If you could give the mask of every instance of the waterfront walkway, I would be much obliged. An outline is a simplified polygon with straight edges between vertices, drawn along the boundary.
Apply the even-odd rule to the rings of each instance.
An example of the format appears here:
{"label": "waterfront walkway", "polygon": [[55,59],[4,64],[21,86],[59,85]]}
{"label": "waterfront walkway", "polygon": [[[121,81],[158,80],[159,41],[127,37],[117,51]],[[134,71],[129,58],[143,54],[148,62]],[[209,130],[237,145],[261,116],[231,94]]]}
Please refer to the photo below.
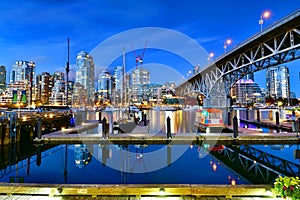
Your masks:
{"label": "waterfront walkway", "polygon": [[[72,196],[55,197],[39,196],[20,195],[12,196],[1,196],[0,194],[0,200],[140,200],[143,198],[132,196],[110,196],[92,197]],[[237,200],[266,200],[281,199],[283,198],[278,198],[258,197],[232,197],[234,198],[218,197],[209,196],[207,197],[194,197],[187,196],[183,197],[174,197],[169,199],[172,200],[230,200],[228,199]],[[162,197],[161,198],[161,199],[168,200],[168,198]],[[153,199],[154,198],[148,197],[147,200]]]}
{"label": "waterfront walkway", "polygon": [[26,185],[22,184],[2,184],[0,187],[0,199],[8,200],[9,199],[58,199],[94,199],[98,200],[107,199],[118,199],[122,200],[129,199],[135,200],[144,199],[151,199],[158,198],[162,199],[195,200],[219,200],[232,199],[236,200],[273,199],[277,199],[266,192],[271,189],[271,185],[237,185],[233,186],[229,185],[195,185],[185,184],[165,185],[149,184],[109,185],[96,185],[85,184],[81,185],[63,184],[59,185],[39,184],[30,184]]}

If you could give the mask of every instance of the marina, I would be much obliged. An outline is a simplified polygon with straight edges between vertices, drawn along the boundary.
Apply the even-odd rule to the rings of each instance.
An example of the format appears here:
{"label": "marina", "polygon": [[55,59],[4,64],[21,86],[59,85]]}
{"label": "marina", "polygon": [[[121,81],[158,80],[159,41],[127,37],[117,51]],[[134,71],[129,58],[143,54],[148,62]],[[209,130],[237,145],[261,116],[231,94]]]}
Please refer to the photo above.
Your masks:
{"label": "marina", "polygon": [[[284,66],[273,67],[299,58],[299,27],[299,18],[300,14],[299,10],[283,18],[266,30],[262,30],[262,17],[260,22],[262,31],[226,53],[226,47],[232,42],[229,38],[224,44],[224,54],[213,62],[209,62],[202,68],[195,66],[194,71],[190,70],[188,79],[178,84],[166,82],[166,85],[150,84],[150,72],[142,67],[144,53],[148,42],[146,41],[142,55],[136,54],[132,44],[137,66],[127,78],[125,66],[126,55],[124,45],[122,57],[123,65],[117,67],[114,76],[108,71],[100,72],[96,91],[94,68],[95,64],[91,55],[83,51],[77,54],[76,82],[72,91],[69,83],[69,38],[68,42],[68,58],[65,81],[62,73],[51,74],[42,74],[37,81],[42,84],[35,84],[35,63],[31,61],[18,61],[13,67],[13,81],[5,91],[2,100],[3,111],[0,116],[1,154],[0,197],[8,198],[19,195],[45,196],[62,198],[66,197],[104,199],[120,198],[131,199],[158,198],[199,199],[203,197],[208,199],[237,198],[275,198],[279,196],[298,199],[300,160],[299,132],[300,126],[299,100],[291,97],[290,86],[283,83],[289,83],[288,67]],[[287,85],[285,97],[280,93],[271,93],[272,88],[268,88],[266,97],[250,77],[253,73],[266,69],[266,81],[282,88]],[[20,87],[18,75],[23,74],[23,70],[27,71],[24,87]],[[276,70],[280,70],[283,77],[271,76]],[[47,85],[53,90],[45,92],[40,85]],[[140,76],[147,82],[141,83]],[[287,180],[291,180],[290,185],[286,185]],[[246,75],[251,79],[243,80]],[[281,85],[276,81],[283,80]]]}
{"label": "marina", "polygon": [[[16,195],[23,192],[30,193],[28,187],[35,188],[35,184],[39,183],[33,193],[37,195],[75,195],[98,197],[121,195],[143,195],[153,193],[163,187],[168,195],[189,195],[206,196],[211,194],[230,197],[235,196],[257,196],[266,195],[267,188],[272,188],[272,184],[275,178],[280,175],[299,175],[299,158],[292,155],[300,155],[299,145],[300,140],[297,132],[274,131],[268,128],[258,132],[252,123],[253,128],[245,128],[241,120],[239,126],[238,138],[234,138],[232,125],[224,127],[225,132],[215,133],[198,132],[196,126],[192,123],[196,118],[196,113],[192,110],[162,111],[158,110],[143,111],[149,121],[147,125],[137,125],[120,111],[102,112],[100,117],[107,119],[108,134],[104,138],[103,125],[103,120],[99,120],[100,113],[94,112],[82,114],[86,118],[80,123],[76,123],[76,126],[67,128],[42,135],[26,145],[30,145],[32,150],[25,155],[17,156],[21,152],[18,146],[10,146],[2,149],[2,160],[4,164],[1,169],[1,183],[0,190]],[[125,133],[113,132],[114,121],[119,122],[120,127],[129,131]],[[20,159],[11,161],[8,152],[16,152],[16,156]],[[234,155],[239,157],[240,163],[231,163],[232,157],[227,155]],[[255,170],[250,168],[255,163],[259,171],[265,171],[262,175],[256,174]],[[272,167],[265,159],[271,159],[276,161]],[[287,168],[281,168],[279,163],[289,163]],[[242,166],[248,162],[249,168],[234,168],[238,166]],[[170,120],[171,128],[166,127],[168,117]],[[206,170],[197,170],[199,166],[207,168]],[[167,137],[168,128],[171,133],[171,138]],[[57,193],[57,188],[63,188],[61,193]],[[137,193],[136,188],[144,192]],[[183,168],[187,173],[181,174]],[[206,177],[215,177],[210,180]],[[278,156],[278,150],[282,155]],[[211,184],[217,186],[212,188]]]}

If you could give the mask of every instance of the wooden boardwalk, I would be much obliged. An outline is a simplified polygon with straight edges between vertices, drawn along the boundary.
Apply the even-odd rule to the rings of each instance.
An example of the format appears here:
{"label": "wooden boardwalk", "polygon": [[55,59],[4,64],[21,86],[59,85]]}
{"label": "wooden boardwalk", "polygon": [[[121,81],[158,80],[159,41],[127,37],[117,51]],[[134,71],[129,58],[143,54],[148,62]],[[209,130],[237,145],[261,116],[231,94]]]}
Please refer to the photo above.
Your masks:
{"label": "wooden boardwalk", "polygon": [[[99,196],[95,197],[77,196],[63,196],[55,197],[43,196],[39,196],[33,195],[35,196],[26,195],[22,195],[6,196],[0,195],[0,200],[140,200],[144,198],[133,196],[122,196],[124,195],[116,196]],[[202,197],[194,196],[181,196],[179,197],[173,197],[165,198],[167,197],[156,198],[159,200],[159,199],[170,200],[230,200],[228,199],[235,200],[265,200],[280,199],[282,200],[282,198],[269,197],[232,197],[232,198],[213,196]],[[146,197],[145,200],[154,200],[154,199],[150,197]]]}
{"label": "wooden boardwalk", "polygon": [[[145,184],[111,185],[100,185],[96,184],[92,185],[88,184],[79,185],[69,184],[54,185],[44,184],[0,184],[0,199],[76,199],[134,199],[141,199],[144,197],[160,197],[166,199],[166,197],[170,197],[174,199],[191,200],[200,200],[204,199],[211,200],[217,200],[234,199],[238,200],[263,199],[276,199],[266,191],[271,189],[271,185],[237,185],[233,186],[229,185],[208,185],[174,184],[169,185]],[[163,188],[164,193],[160,192]]]}
{"label": "wooden boardwalk", "polygon": [[[143,199],[141,197],[131,196],[106,196],[96,197],[76,196],[67,196],[57,197],[39,196],[19,195],[10,196],[6,196],[0,195],[0,200],[139,200]],[[233,198],[219,197],[210,196],[204,197],[185,196],[183,197],[169,197],[171,198],[162,197],[159,199],[168,200],[219,200],[268,200],[281,199],[283,198],[261,197],[231,197]],[[147,200],[153,199],[154,198],[148,197]]]}

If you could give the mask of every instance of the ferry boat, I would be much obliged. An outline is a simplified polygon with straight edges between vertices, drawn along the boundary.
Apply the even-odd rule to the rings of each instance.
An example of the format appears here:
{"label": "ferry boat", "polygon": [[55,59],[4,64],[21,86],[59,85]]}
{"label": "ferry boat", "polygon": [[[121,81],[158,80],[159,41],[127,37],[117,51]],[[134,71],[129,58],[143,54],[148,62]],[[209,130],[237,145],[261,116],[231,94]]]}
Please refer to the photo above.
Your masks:
{"label": "ferry boat", "polygon": [[221,133],[224,127],[222,115],[222,110],[213,108],[209,108],[205,109],[198,109],[196,112],[195,124],[198,128],[198,131],[208,133]]}

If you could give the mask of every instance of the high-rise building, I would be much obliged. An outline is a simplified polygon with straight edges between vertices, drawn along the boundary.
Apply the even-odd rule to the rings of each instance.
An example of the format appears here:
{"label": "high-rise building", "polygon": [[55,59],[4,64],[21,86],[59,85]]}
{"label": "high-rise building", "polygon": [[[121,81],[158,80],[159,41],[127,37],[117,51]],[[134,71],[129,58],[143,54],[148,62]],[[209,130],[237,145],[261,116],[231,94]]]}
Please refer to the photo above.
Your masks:
{"label": "high-rise building", "polygon": [[37,84],[35,86],[35,98],[36,102],[38,102],[42,104],[49,104],[50,96],[51,96],[51,92],[50,88],[52,88],[50,84],[51,77],[50,73],[46,72],[42,72],[42,74],[37,75],[36,78],[36,82]]}
{"label": "high-rise building", "polygon": [[50,104],[55,105],[64,105],[66,101],[65,89],[65,85],[64,74],[63,72],[54,72],[51,77],[49,81],[49,83],[51,90]]}
{"label": "high-rise building", "polygon": [[131,99],[134,101],[141,101],[143,96],[142,92],[141,91],[141,86],[145,84],[150,84],[150,72],[147,70],[143,68],[137,68],[133,70],[131,76],[131,95]]}
{"label": "high-rise building", "polygon": [[109,101],[111,102],[112,100],[113,83],[113,79],[111,74],[107,71],[103,71],[103,72],[99,74],[98,83],[98,91],[97,91],[100,101],[104,102]]}
{"label": "high-rise building", "polygon": [[267,96],[271,97],[275,99],[281,98],[288,99],[289,101],[290,95],[290,86],[289,73],[289,69],[285,66],[278,66],[274,67],[271,67],[267,69],[266,74],[266,88]]}
{"label": "high-rise building", "polygon": [[[21,86],[23,84],[28,85],[25,87],[28,87],[28,92],[22,90],[22,94],[26,94],[28,102],[28,106],[31,106],[33,102],[33,96],[34,98],[33,91],[34,91],[33,88],[35,84],[36,79],[35,76],[35,70],[36,66],[34,62],[30,61],[17,61],[12,67],[10,73],[9,85],[10,84],[16,84],[17,82],[17,86],[20,82]],[[15,89],[14,92],[14,93],[18,93]]]}
{"label": "high-rise building", "polygon": [[122,103],[123,97],[124,99],[123,94],[124,94],[123,91],[123,85],[124,83],[123,78],[124,80],[123,73],[124,67],[122,66],[117,66],[114,70],[115,89],[115,101],[117,104]]}
{"label": "high-rise building", "polygon": [[83,100],[82,103],[84,104],[81,106],[93,106],[94,104],[95,95],[94,76],[94,64],[92,56],[91,56],[87,53],[83,51],[81,51],[81,52],[77,54],[76,63],[76,81],[75,87],[81,85],[82,90],[83,89],[84,93],[73,94],[76,95]]}
{"label": "high-rise building", "polygon": [[35,68],[36,66],[34,62],[30,61],[17,61],[12,67],[10,73],[10,78],[9,83],[14,83],[24,81],[28,81],[28,82],[32,81],[32,84],[35,80],[34,76],[35,72]]}
{"label": "high-rise building", "polygon": [[[256,83],[251,79],[239,79],[231,90],[231,95],[235,100],[238,104],[246,106],[257,102],[262,103],[262,95],[263,95],[260,88],[258,84]],[[260,101],[257,100],[260,99]]]}
{"label": "high-rise building", "polygon": [[1,94],[5,91],[6,87],[6,70],[5,66],[0,66],[0,94]]}

